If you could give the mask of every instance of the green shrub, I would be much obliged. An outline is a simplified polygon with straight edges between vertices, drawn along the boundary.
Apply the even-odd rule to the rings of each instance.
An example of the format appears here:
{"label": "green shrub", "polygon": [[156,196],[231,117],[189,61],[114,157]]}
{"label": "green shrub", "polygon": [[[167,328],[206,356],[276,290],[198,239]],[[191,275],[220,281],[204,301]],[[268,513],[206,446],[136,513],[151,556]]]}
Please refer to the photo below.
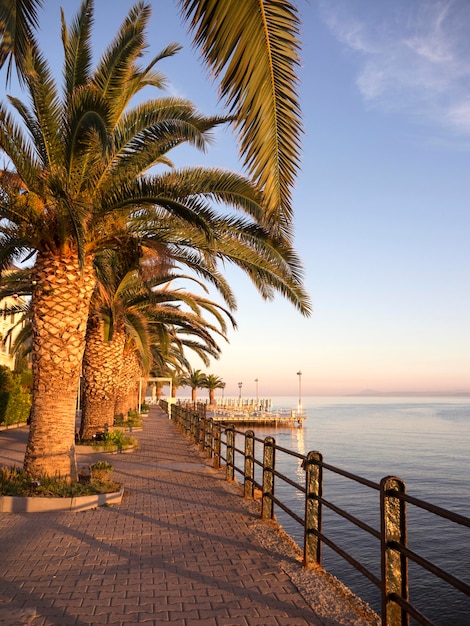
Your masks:
{"label": "green shrub", "polygon": [[142,416],[135,411],[129,411],[126,419],[124,419],[123,413],[115,415],[114,420],[114,425],[121,427],[135,427],[142,426]]}
{"label": "green shrub", "polygon": [[113,466],[109,463],[106,461],[98,461],[89,466],[91,471],[102,470],[111,471],[113,470]]}
{"label": "green shrub", "polygon": [[32,478],[21,469],[14,467],[5,467],[0,468],[0,495],[17,496],[23,497],[27,496],[44,497],[74,497],[84,495],[95,495],[101,493],[106,493],[117,491],[120,486],[110,480],[93,480],[88,484],[84,484],[79,482],[69,483],[59,477],[52,477],[44,476],[37,480],[32,480]]}
{"label": "green shrub", "polygon": [[22,371],[20,375],[21,379],[21,386],[26,390],[32,390],[33,383],[32,376],[32,372],[30,369],[26,369]]}
{"label": "green shrub", "polygon": [[111,450],[117,448],[120,452],[125,448],[136,446],[138,442],[136,439],[130,436],[119,430],[115,430],[108,432],[104,433],[103,439],[100,441],[94,442],[93,445],[95,447],[106,450]]}
{"label": "green shrub", "polygon": [[8,367],[4,365],[0,365],[0,391],[8,393],[12,392],[14,387],[14,380],[12,371]]}
{"label": "green shrub", "polygon": [[31,395],[23,390],[20,376],[14,376],[10,370],[4,366],[0,366],[0,424],[10,425],[27,421],[29,415],[31,404]]}
{"label": "green shrub", "polygon": [[98,461],[91,465],[90,466],[90,472],[91,484],[95,484],[97,482],[101,483],[108,482],[113,471],[113,466],[106,461]]}

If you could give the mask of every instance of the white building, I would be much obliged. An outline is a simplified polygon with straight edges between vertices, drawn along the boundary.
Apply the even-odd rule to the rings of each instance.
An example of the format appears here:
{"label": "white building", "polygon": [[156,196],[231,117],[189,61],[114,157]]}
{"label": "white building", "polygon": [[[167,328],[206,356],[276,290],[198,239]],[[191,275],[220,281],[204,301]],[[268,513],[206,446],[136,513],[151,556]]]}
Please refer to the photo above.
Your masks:
{"label": "white building", "polygon": [[12,307],[24,304],[25,298],[18,296],[11,296],[0,301],[0,364],[8,366],[10,369],[14,369],[15,360],[11,353],[12,347],[16,337],[23,326],[23,323],[19,324],[22,314],[21,312],[12,313],[8,312]]}

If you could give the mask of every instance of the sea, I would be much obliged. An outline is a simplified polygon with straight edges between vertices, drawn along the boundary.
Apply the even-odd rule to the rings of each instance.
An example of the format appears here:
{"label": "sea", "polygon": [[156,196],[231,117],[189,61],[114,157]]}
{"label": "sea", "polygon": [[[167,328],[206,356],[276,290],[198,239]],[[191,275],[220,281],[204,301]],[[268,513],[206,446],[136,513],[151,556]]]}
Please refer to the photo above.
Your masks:
{"label": "sea", "polygon": [[[410,495],[470,518],[470,397],[304,397],[301,402],[307,417],[302,426],[256,427],[256,437],[274,436],[277,445],[304,455],[314,450],[322,453],[324,462],[378,483],[385,476],[397,476],[405,482],[406,492]],[[470,530],[407,504],[408,542],[409,548],[470,585]],[[426,617],[438,626],[470,626],[470,598],[411,562],[409,568],[410,600]],[[379,492],[325,471],[323,497],[379,530]],[[379,577],[380,573],[379,541],[329,510],[324,510],[323,533]],[[380,614],[380,594],[377,587],[328,547],[323,547],[322,565]],[[305,478],[300,459],[278,452],[276,459],[278,471],[287,475],[295,482],[304,485]],[[303,517],[303,494],[276,478],[275,495]],[[301,546],[303,528],[276,505],[275,512],[278,522]],[[272,408],[297,409],[299,399],[292,397],[273,397]]]}

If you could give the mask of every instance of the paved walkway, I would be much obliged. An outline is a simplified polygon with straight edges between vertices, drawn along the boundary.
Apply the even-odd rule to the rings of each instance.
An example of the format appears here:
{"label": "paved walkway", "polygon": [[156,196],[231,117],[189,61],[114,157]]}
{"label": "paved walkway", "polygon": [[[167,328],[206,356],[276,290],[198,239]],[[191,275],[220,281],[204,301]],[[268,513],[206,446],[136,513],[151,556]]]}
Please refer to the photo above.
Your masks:
{"label": "paved walkway", "polygon": [[[323,625],[369,624],[365,617],[353,611],[346,596],[340,596],[325,583],[323,574],[305,573],[311,579],[310,594],[299,591],[305,583],[292,581],[303,570],[291,550],[278,549],[269,534],[278,537],[276,531],[258,520],[254,504],[245,502],[237,485],[225,483],[223,472],[213,470],[159,408],[153,408],[138,436],[141,445],[137,452],[107,457],[115,467],[114,478],[126,487],[121,505],[77,513],[0,514],[0,624],[46,626],[117,624],[128,626],[139,624],[186,626],[199,625],[216,626]],[[21,465],[27,436],[26,429],[0,431],[0,465]]]}

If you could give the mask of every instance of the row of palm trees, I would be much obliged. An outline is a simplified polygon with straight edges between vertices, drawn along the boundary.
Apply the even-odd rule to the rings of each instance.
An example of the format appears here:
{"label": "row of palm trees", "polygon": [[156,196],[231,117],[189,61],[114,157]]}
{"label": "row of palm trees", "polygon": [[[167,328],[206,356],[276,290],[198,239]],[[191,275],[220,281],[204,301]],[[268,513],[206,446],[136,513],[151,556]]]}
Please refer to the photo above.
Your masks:
{"label": "row of palm trees", "polygon": [[197,369],[195,370],[191,370],[188,376],[183,379],[183,384],[191,388],[191,398],[192,402],[196,402],[197,398],[197,389],[201,388],[209,390],[209,405],[214,405],[214,398],[216,389],[225,389],[225,382],[219,376],[212,374],[206,374]]}
{"label": "row of palm trees", "polygon": [[[178,388],[183,387],[191,387],[191,400],[194,404],[197,400],[197,389],[207,389],[209,393],[209,405],[213,405],[215,393],[216,389],[224,389],[226,385],[222,378],[214,374],[207,374],[198,369],[193,369],[190,367],[187,372],[182,371],[178,373],[168,368],[166,372],[171,380],[171,392],[173,397],[176,397]],[[166,381],[157,381],[155,383],[156,397],[157,402],[161,399],[163,387],[167,384]]]}
{"label": "row of palm trees", "polygon": [[[62,16],[64,60],[62,91],[58,87],[36,38],[41,0],[0,0],[0,66],[7,66],[7,81],[15,65],[27,102],[9,95],[0,104],[0,147],[6,160],[0,178],[0,268],[6,269],[19,262],[29,264],[4,277],[2,289],[31,297],[24,312],[31,343],[33,382],[33,407],[24,467],[33,477],[58,473],[72,481],[76,478],[75,446],[75,412],[80,375],[84,377],[81,433],[84,437],[112,419],[120,401],[128,406],[138,378],[151,371],[188,369],[187,349],[193,351],[205,361],[221,352],[214,334],[224,339],[228,320],[234,326],[235,297],[223,274],[223,263],[233,263],[242,269],[266,300],[280,292],[305,316],[311,307],[302,284],[302,266],[292,246],[290,193],[299,157],[300,116],[295,95],[298,17],[292,4],[261,0],[240,3],[179,1],[182,15],[189,22],[204,59],[221,79],[221,92],[231,108],[229,117],[202,115],[192,103],[178,98],[161,97],[141,101],[143,88],[161,89],[166,80],[157,69],[158,61],[176,53],[179,47],[173,43],[144,65],[151,6],[140,1],[131,8],[116,36],[93,67],[91,37],[94,13],[94,0],[84,0],[69,27]],[[171,150],[183,143],[205,150],[216,126],[236,121],[248,175],[207,167],[176,168],[169,157]],[[186,284],[211,285],[222,298],[224,305],[186,290]],[[261,39],[252,36],[254,26],[259,28]],[[242,26],[250,23],[249,37]]]}

